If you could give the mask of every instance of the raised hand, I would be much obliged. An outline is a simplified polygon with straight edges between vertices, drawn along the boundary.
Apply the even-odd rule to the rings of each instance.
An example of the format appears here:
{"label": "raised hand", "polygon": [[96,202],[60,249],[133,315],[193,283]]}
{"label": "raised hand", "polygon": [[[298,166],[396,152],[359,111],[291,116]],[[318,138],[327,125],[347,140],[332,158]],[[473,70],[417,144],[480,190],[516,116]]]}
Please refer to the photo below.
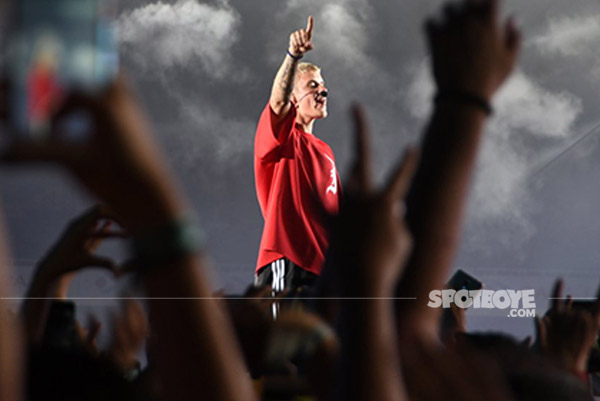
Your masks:
{"label": "raised hand", "polygon": [[[164,234],[167,227],[178,226],[183,231],[193,223],[184,218],[189,212],[189,206],[167,166],[163,153],[152,137],[150,129],[142,111],[121,78],[103,92],[94,96],[78,94],[69,94],[53,123],[53,133],[46,143],[16,145],[4,156],[5,160],[21,161],[54,162],[64,167],[92,194],[106,202],[121,219],[125,228],[135,238],[146,238]],[[199,249],[181,249],[174,253],[169,252],[153,267],[152,272],[141,277],[148,299],[148,307],[154,312],[153,330],[161,340],[156,346],[156,376],[168,399],[196,399],[200,393],[207,399],[254,400],[256,396],[244,368],[240,353],[228,320],[216,301],[211,298],[212,294],[205,272],[207,264]],[[61,131],[61,119],[74,112],[85,113],[90,119],[90,136],[74,144]],[[178,303],[176,315],[172,313],[173,304],[163,299],[174,295],[186,300]],[[175,240],[176,234],[168,229],[168,237]],[[141,251],[134,256],[140,258]]]}
{"label": "raised hand", "polygon": [[356,130],[355,162],[351,176],[345,189],[344,199],[333,231],[328,266],[337,278],[342,298],[339,319],[340,324],[339,333],[342,346],[339,380],[334,386],[335,399],[371,399],[395,401],[406,399],[398,360],[397,337],[393,316],[393,304],[391,296],[412,247],[412,239],[404,222],[403,200],[418,162],[417,152],[411,150],[407,151],[385,185],[380,190],[374,186],[371,174],[372,168],[369,135],[363,111],[357,107],[353,111]]}
{"label": "raised hand", "polygon": [[456,341],[456,333],[466,333],[466,310],[457,306],[453,302],[450,308],[443,310],[442,314],[440,331],[441,333],[441,339],[444,344],[448,346],[454,345]]}
{"label": "raised hand", "polygon": [[113,362],[123,373],[135,369],[138,363],[137,359],[138,355],[142,348],[149,332],[149,325],[143,308],[139,301],[131,299],[126,301],[122,307],[122,311],[120,316],[116,316],[114,320],[114,336],[110,347],[107,353],[108,356]]}
{"label": "raised hand", "polygon": [[100,351],[97,340],[103,325],[97,316],[92,315],[88,317],[87,326],[83,326],[78,322],[76,322],[76,327],[77,335],[79,338],[80,343],[83,347],[83,349],[91,355],[96,357],[96,356],[100,355]]}
{"label": "raised hand", "polygon": [[[180,192],[166,168],[163,156],[154,142],[143,113],[135,101],[124,80],[120,78],[103,93],[97,96],[76,93],[69,95],[54,118],[52,134],[48,141],[37,143],[15,143],[3,157],[5,162],[54,162],[66,167],[91,193],[110,205],[111,209],[121,217],[126,228],[133,234],[141,230],[152,228],[169,220],[185,206],[179,196]],[[66,138],[63,131],[65,118],[75,113],[85,113],[91,120],[90,136],[87,140],[75,143]]]}
{"label": "raised hand", "polygon": [[394,286],[411,248],[411,237],[403,221],[403,199],[409,186],[418,162],[417,151],[409,150],[396,168],[387,184],[380,190],[374,189],[371,174],[371,160],[368,128],[361,108],[355,107],[354,112],[356,131],[356,159],[339,218],[339,222],[332,241],[339,245],[343,254],[335,254],[344,270],[339,276],[342,281],[342,290],[354,292],[389,290]]}
{"label": "raised hand", "polygon": [[294,32],[290,34],[289,43],[289,53],[293,55],[298,57],[303,55],[307,52],[313,49],[312,37],[314,22],[314,18],[309,15],[306,29],[301,29]]}
{"label": "raised hand", "polygon": [[123,237],[124,233],[109,230],[110,226],[115,221],[115,215],[105,206],[98,205],[89,210],[71,223],[58,241],[38,265],[36,272],[27,292],[27,299],[23,304],[21,314],[23,319],[28,340],[36,344],[41,340],[46,320],[46,312],[50,304],[49,298],[63,299],[67,297],[68,288],[78,270],[88,267],[98,267],[108,269],[117,275],[117,265],[110,259],[93,254],[105,238],[112,237]]}
{"label": "raised hand", "polygon": [[[444,22],[427,22],[427,33],[433,64],[433,71],[438,90],[435,107],[423,141],[421,162],[407,200],[407,222],[414,237],[415,246],[396,293],[397,297],[413,297],[424,300],[432,289],[442,289],[459,246],[462,221],[471,179],[480,145],[485,121],[491,110],[489,103],[491,97],[510,73],[515,63],[520,40],[519,35],[511,21],[500,27],[498,21],[498,0],[467,0],[454,5],[446,5]],[[427,308],[426,302],[398,302],[397,316],[401,334],[410,326],[435,340],[438,335],[440,309]]]}
{"label": "raised hand", "polygon": [[117,273],[117,265],[110,259],[93,254],[106,237],[123,237],[125,233],[108,230],[115,219],[115,215],[106,206],[100,205],[94,207],[70,223],[68,227],[59,240],[41,262],[36,273],[36,277],[45,281],[59,280],[63,275],[74,272],[85,267],[102,267]]}
{"label": "raised hand", "polygon": [[427,36],[433,59],[433,70],[435,79],[439,89],[460,91],[488,100],[510,74],[516,61],[520,43],[520,35],[512,19],[508,19],[503,25],[499,23],[498,0],[465,0],[458,4],[451,3],[444,8],[444,22],[428,21],[426,25]]}
{"label": "raised hand", "polygon": [[563,280],[557,280],[552,291],[552,300],[551,307],[543,318],[537,317],[535,321],[536,325],[537,344],[541,352],[556,362],[561,367],[569,371],[582,374],[587,373],[587,362],[590,352],[596,341],[600,324],[600,295],[593,312],[573,308],[571,301],[564,302],[562,298]]}
{"label": "raised hand", "polygon": [[417,401],[450,400],[511,400],[510,392],[499,372],[499,367],[495,365],[494,361],[465,348],[457,350],[440,347],[432,347],[421,338],[414,338],[409,346],[403,347],[410,367],[404,371],[406,383],[410,400]]}

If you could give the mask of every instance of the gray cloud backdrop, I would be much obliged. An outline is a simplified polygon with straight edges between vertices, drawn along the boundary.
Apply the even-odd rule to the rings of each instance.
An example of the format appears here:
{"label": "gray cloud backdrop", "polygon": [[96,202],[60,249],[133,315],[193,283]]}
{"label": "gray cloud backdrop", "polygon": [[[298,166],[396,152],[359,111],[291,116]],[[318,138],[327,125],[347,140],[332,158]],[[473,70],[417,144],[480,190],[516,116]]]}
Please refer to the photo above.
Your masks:
{"label": "gray cloud backdrop", "polygon": [[[407,144],[417,141],[429,114],[433,90],[421,26],[424,18],[437,10],[442,1],[292,0],[161,1],[129,0],[120,2],[119,24],[122,62],[180,179],[183,183],[209,235],[218,286],[237,292],[251,281],[262,225],[254,190],[252,146],[256,121],[268,98],[271,81],[284,54],[290,32],[305,25],[308,14],[315,15],[315,50],[306,57],[321,66],[331,94],[329,118],[316,124],[316,133],[333,147],[341,172],[345,172],[350,156],[349,104],[356,100],[366,105],[375,138],[376,168],[381,179]],[[600,52],[600,4],[594,0],[532,0],[526,2],[511,0],[504,4],[505,15],[516,14],[525,38],[518,70],[495,99],[496,114],[489,124],[474,180],[461,248],[456,265],[471,271],[493,289],[536,288],[538,313],[545,309],[551,281],[559,275],[567,279],[567,289],[576,296],[592,296],[599,281],[600,223],[595,219],[600,201],[598,136],[591,135],[547,167],[541,168],[600,121]],[[23,291],[32,266],[62,229],[67,220],[91,203],[58,170],[30,168],[0,172],[0,181],[15,258],[17,291]],[[529,333],[533,327],[530,321],[505,318],[505,313],[471,313],[471,328],[508,329],[519,336]],[[119,293],[119,286],[103,273],[84,273],[75,284],[74,293],[101,296]],[[119,247],[107,246],[105,252],[120,255]]]}

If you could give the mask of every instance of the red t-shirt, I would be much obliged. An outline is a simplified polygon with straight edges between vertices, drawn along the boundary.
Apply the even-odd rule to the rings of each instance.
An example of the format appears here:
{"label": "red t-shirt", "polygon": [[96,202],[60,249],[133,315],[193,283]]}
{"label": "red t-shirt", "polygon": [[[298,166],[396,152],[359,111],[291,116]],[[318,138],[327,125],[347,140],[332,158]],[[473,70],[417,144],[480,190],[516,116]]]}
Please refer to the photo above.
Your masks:
{"label": "red t-shirt", "polygon": [[55,74],[49,69],[42,67],[31,69],[28,79],[28,117],[35,122],[44,122],[50,119],[51,116],[53,103],[57,101],[61,94],[61,89],[57,81]]}
{"label": "red t-shirt", "polygon": [[315,274],[320,274],[329,242],[329,237],[327,216],[338,212],[341,186],[332,150],[327,144],[311,134],[304,132],[295,125],[296,111],[294,106],[282,121],[278,121],[271,108],[268,104],[262,114],[257,128],[255,140],[255,175],[257,196],[265,222],[256,266],[256,270],[284,256],[295,264]]}

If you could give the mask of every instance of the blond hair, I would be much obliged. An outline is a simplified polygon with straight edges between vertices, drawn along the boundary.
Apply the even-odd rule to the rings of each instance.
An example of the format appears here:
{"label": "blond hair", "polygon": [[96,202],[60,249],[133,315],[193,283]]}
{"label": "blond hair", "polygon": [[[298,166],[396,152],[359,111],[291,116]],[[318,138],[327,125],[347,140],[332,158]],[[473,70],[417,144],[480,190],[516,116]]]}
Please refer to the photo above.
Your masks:
{"label": "blond hair", "polygon": [[302,74],[306,73],[307,72],[316,72],[320,73],[321,69],[317,66],[314,64],[307,62],[302,62],[297,65],[296,72],[296,78]]}

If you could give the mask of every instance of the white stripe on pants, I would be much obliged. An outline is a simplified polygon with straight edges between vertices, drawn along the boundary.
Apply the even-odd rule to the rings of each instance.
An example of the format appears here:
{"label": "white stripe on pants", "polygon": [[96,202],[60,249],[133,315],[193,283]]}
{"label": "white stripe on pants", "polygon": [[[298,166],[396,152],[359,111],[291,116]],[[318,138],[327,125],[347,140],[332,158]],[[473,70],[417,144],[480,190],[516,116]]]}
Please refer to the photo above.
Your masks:
{"label": "white stripe on pants", "polygon": [[[272,296],[275,297],[279,293],[283,291],[285,286],[285,262],[282,258],[271,263],[272,277]],[[276,319],[279,311],[279,303],[276,301],[274,301],[272,307],[273,318]]]}

